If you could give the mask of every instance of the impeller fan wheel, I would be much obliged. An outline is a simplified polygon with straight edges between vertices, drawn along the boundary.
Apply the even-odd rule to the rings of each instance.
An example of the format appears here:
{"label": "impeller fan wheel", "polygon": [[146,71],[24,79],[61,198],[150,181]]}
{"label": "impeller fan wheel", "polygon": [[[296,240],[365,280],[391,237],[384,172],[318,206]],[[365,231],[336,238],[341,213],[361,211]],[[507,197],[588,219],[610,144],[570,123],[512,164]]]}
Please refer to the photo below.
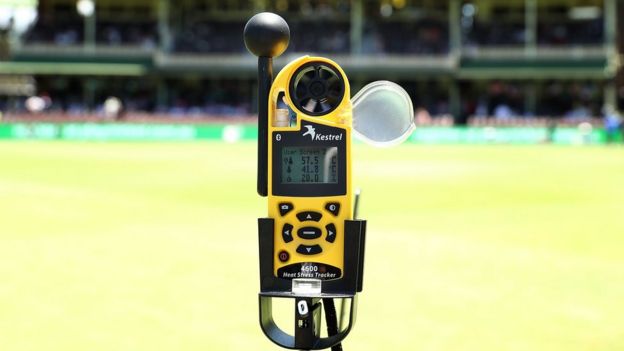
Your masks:
{"label": "impeller fan wheel", "polygon": [[295,106],[301,111],[312,116],[317,116],[326,115],[338,107],[344,97],[345,87],[345,83],[339,71],[334,67],[324,62],[310,62],[298,68],[293,75],[290,82],[290,96]]}

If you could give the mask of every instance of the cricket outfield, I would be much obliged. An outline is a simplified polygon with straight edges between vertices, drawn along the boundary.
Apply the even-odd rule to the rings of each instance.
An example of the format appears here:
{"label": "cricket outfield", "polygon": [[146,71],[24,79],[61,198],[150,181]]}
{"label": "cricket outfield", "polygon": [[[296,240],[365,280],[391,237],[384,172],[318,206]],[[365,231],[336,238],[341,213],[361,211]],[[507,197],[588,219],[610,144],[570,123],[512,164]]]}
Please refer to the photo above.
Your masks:
{"label": "cricket outfield", "polygon": [[[344,344],[345,350],[551,351],[624,350],[624,151],[621,147],[525,146],[423,146],[412,144],[392,149],[375,149],[358,144],[354,152],[354,185],[363,189],[360,215],[369,221],[364,283],[356,326]],[[0,148],[0,349],[9,351],[34,350],[84,351],[141,350],[277,350],[261,333],[257,313],[258,276],[256,218],[266,214],[266,200],[255,195],[255,145],[252,141],[229,144],[221,142],[129,142],[1,141]]]}

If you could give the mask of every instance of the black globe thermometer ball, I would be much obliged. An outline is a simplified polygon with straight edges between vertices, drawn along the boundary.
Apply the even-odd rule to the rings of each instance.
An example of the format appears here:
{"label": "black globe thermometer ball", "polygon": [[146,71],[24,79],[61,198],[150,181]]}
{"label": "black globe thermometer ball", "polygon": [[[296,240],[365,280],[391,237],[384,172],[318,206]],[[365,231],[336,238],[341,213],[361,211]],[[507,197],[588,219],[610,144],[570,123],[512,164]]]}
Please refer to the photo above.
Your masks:
{"label": "black globe thermometer ball", "polygon": [[272,58],[280,55],[285,51],[288,46],[290,37],[290,31],[288,25],[284,19],[278,15],[272,13],[264,12],[255,15],[248,21],[244,29],[244,39],[247,49],[256,56],[261,57],[267,57]]}

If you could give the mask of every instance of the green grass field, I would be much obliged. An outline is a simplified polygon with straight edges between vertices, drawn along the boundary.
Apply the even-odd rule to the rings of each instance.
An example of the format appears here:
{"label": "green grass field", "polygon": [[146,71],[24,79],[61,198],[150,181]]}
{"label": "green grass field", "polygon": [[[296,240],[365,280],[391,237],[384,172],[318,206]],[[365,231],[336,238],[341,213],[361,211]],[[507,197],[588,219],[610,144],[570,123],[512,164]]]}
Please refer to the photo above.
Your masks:
{"label": "green grass field", "polygon": [[[356,147],[355,183],[363,188],[361,216],[369,220],[365,283],[355,328],[344,345],[346,351],[387,350],[446,350],[451,351],[624,350],[624,149],[615,147],[497,146],[408,146],[379,150],[360,145]],[[257,321],[258,276],[256,218],[266,214],[265,201],[255,194],[255,145],[251,143],[126,143],[0,142],[0,349],[4,351],[223,350],[277,350],[262,334]]]}

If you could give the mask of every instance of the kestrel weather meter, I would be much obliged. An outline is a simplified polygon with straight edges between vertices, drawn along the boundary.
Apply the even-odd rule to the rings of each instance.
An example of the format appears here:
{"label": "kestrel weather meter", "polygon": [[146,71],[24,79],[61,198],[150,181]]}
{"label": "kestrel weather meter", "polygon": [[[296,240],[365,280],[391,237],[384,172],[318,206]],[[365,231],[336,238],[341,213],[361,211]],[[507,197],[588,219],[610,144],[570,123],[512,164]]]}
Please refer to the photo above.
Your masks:
{"label": "kestrel weather meter", "polygon": [[[282,18],[272,13],[260,13],[251,18],[245,26],[244,37],[247,48],[258,57],[259,86],[258,137],[258,194],[268,198],[268,216],[259,220],[260,291],[259,296],[261,327],[268,338],[280,346],[291,349],[310,350],[330,348],[337,351],[354,324],[357,305],[357,293],[362,291],[366,222],[356,218],[358,197],[352,189],[351,158],[352,134],[374,145],[389,145],[405,139],[413,129],[413,111],[409,97],[401,88],[390,82],[372,83],[351,99],[348,79],[338,64],[327,58],[306,56],[296,59],[285,66],[273,81],[272,58],[284,52],[288,45],[290,34],[288,26]],[[294,335],[287,334],[274,320],[272,302],[275,298],[294,299]],[[326,312],[326,332],[322,332],[321,308]],[[340,314],[336,310],[335,299],[340,301]]]}
{"label": "kestrel weather meter", "polygon": [[[274,276],[284,279],[309,278],[328,280],[341,278],[344,267],[344,221],[351,219],[352,212],[351,169],[350,165],[351,137],[351,103],[349,99],[349,86],[342,70],[333,61],[318,57],[302,57],[290,63],[277,76],[272,86],[269,97],[269,124],[268,191],[269,216],[275,220],[274,250],[277,258],[274,262]],[[291,126],[281,126],[275,106],[280,95],[296,116],[296,122]]]}

